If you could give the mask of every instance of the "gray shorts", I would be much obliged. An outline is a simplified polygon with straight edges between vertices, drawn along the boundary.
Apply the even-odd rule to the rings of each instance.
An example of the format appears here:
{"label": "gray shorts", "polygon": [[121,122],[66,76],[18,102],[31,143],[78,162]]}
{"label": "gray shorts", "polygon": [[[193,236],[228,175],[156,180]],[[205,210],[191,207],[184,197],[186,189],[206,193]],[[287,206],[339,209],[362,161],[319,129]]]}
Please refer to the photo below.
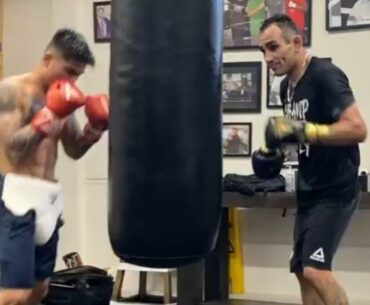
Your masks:
{"label": "gray shorts", "polygon": [[333,259],[341,240],[352,217],[359,204],[361,196],[360,191],[357,196],[351,201],[344,202],[338,202],[338,200],[326,199],[321,200],[313,205],[299,208],[297,212],[294,229],[294,243],[292,255],[290,261],[290,270],[295,273],[302,272],[304,267],[308,266],[324,270],[331,270]]}

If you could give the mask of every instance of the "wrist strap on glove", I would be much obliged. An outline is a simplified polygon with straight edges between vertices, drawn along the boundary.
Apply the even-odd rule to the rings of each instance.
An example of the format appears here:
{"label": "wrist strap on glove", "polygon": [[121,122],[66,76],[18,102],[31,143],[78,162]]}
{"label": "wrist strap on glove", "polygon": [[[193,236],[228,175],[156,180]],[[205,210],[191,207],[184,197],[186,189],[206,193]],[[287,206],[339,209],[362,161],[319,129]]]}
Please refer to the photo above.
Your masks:
{"label": "wrist strap on glove", "polygon": [[305,123],[304,127],[304,131],[306,138],[309,142],[319,143],[330,135],[330,129],[328,125],[317,124],[311,123]]}

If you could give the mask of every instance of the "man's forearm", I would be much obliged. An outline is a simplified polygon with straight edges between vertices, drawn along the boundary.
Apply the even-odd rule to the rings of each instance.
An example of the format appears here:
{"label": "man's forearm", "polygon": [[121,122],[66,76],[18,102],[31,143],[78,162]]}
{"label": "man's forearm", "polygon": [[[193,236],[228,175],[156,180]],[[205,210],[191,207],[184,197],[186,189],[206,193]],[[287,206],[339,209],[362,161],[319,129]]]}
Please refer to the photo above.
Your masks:
{"label": "man's forearm", "polygon": [[7,144],[6,148],[6,152],[8,157],[12,163],[16,165],[20,163],[28,157],[37,147],[43,139],[43,135],[37,131],[29,124],[15,132]]}
{"label": "man's forearm", "polygon": [[336,145],[345,145],[356,144],[362,142],[366,139],[367,133],[366,129],[363,125],[359,123],[357,124],[353,122],[343,120],[339,122],[329,125],[329,131],[328,135],[318,140],[321,144]]}
{"label": "man's forearm", "polygon": [[248,11],[248,16],[251,17],[252,17],[258,13],[262,10],[265,9],[265,5],[263,3],[261,4],[255,8],[250,10],[247,10],[246,8],[247,13]]}
{"label": "man's forearm", "polygon": [[102,131],[94,130],[90,124],[86,124],[83,130],[79,132],[73,137],[69,137],[68,140],[64,140],[64,149],[68,156],[76,160],[84,156],[89,149],[101,138]]}
{"label": "man's forearm", "polygon": [[88,150],[92,147],[93,143],[89,143],[85,141],[83,135],[82,135],[77,138],[76,137],[76,142],[72,145],[70,145],[65,149],[68,156],[74,159],[79,159],[85,155]]}

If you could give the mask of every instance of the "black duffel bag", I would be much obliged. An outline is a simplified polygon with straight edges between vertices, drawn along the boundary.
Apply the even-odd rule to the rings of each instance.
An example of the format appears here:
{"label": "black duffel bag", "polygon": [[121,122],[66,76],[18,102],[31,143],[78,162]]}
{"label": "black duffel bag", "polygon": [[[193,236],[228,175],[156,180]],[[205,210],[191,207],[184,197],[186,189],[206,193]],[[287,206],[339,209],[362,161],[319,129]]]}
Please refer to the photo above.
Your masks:
{"label": "black duffel bag", "polygon": [[91,266],[79,266],[68,269],[61,270],[54,273],[50,280],[49,289],[48,294],[41,303],[45,305],[109,305],[112,294],[114,280],[105,270]]}

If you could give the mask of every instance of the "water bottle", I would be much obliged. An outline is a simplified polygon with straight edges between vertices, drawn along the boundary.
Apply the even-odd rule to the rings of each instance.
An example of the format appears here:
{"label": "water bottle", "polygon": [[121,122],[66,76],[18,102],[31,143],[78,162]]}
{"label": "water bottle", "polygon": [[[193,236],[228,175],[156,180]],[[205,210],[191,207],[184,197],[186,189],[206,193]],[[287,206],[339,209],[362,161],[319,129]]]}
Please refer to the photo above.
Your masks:
{"label": "water bottle", "polygon": [[283,169],[282,171],[282,175],[285,179],[285,183],[286,183],[285,187],[285,191],[288,192],[295,192],[296,190],[296,171],[290,167],[286,169]]}
{"label": "water bottle", "polygon": [[362,192],[367,192],[368,190],[368,179],[367,172],[363,170],[360,172],[359,179],[360,187]]}

